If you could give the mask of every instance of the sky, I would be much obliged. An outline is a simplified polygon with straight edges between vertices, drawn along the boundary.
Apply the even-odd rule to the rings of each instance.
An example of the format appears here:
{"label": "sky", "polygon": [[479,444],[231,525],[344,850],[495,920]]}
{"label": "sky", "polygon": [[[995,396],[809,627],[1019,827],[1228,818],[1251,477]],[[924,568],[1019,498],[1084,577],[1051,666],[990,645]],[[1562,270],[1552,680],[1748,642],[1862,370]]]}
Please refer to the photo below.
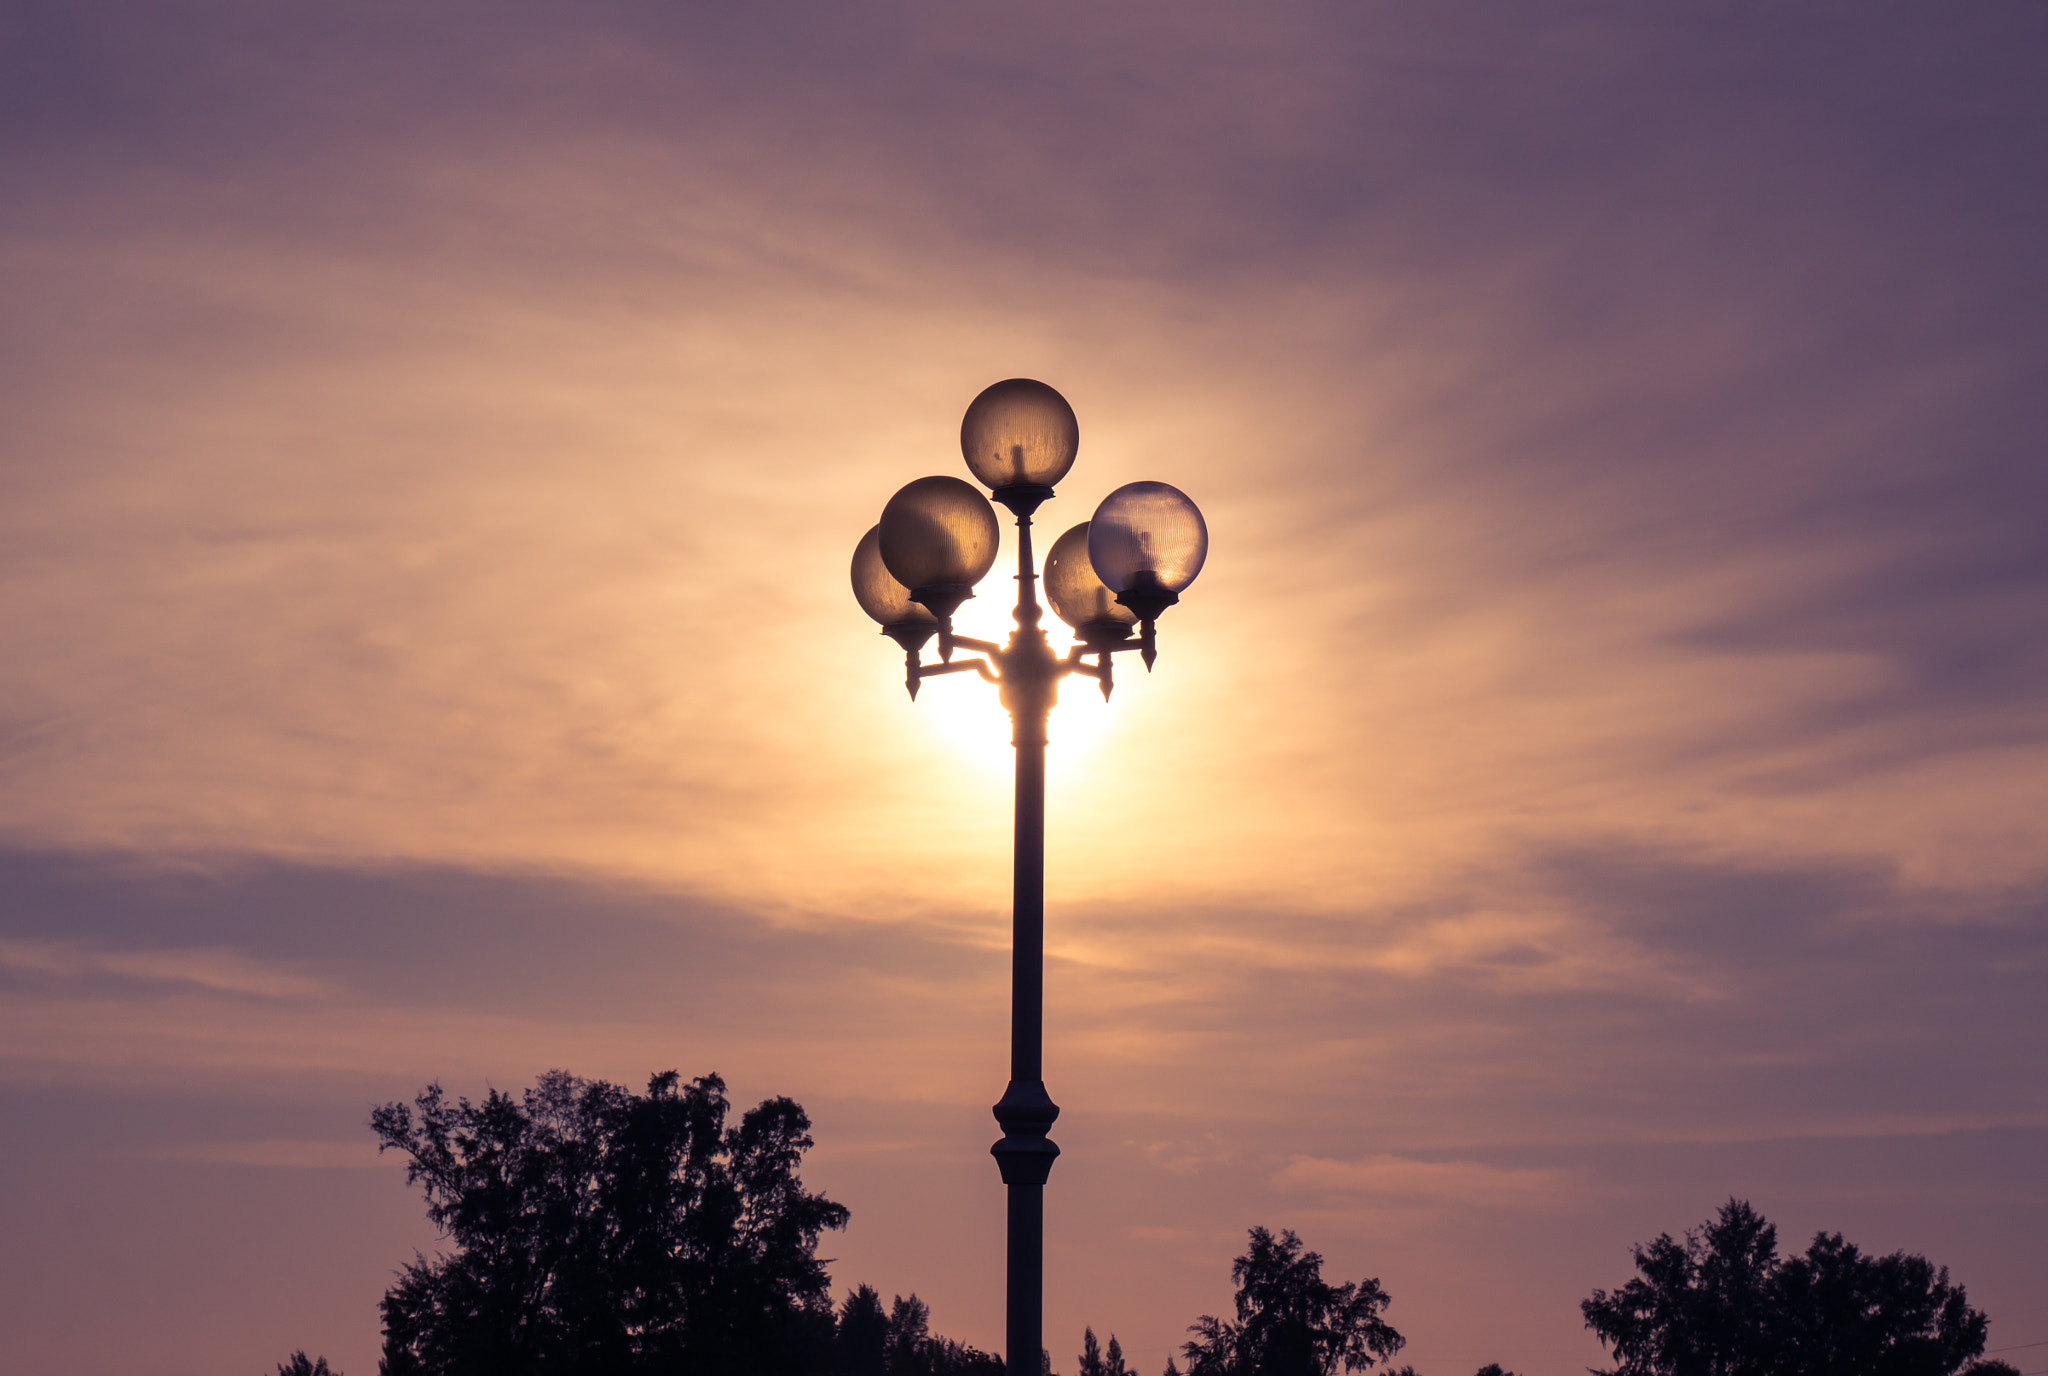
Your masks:
{"label": "sky", "polygon": [[[0,1365],[11,1371],[259,1373],[300,1347],[369,1376],[391,1272],[437,1239],[367,1114],[432,1082],[473,1097],[557,1067],[638,1086],[658,1070],[724,1074],[736,1105],[788,1093],[817,1123],[805,1178],[853,1211],[824,1247],[836,1284],[923,1296],[940,1333],[1001,1347],[1002,1188],[986,1151],[1007,1067],[1008,725],[972,677],[902,693],[900,656],[853,604],[846,561],[892,491],[917,476],[960,474],[959,416],[989,382],[1036,376],[1075,406],[1081,453],[1039,526],[1053,536],[1128,480],[1171,481],[1202,504],[1213,542],[1203,576],[1162,622],[1156,671],[1123,665],[1112,703],[1071,682],[1051,722],[1046,1066],[1063,1152],[1047,1191],[1047,1345],[1070,1373],[1085,1324],[1156,1373],[1197,1315],[1226,1312],[1246,1228],[1295,1228],[1338,1280],[1378,1276],[1422,1376],[1560,1376],[1602,1361],[1577,1301],[1631,1275],[1630,1247],[1747,1197],[1800,1249],[1817,1229],[1944,1263],[1991,1318],[1991,1347],[2048,1341],[2048,1008],[2048,465],[2048,10],[2037,4],[784,4],[4,4],[0,27]],[[1003,635],[1009,584],[998,574],[960,614],[965,633]]]}

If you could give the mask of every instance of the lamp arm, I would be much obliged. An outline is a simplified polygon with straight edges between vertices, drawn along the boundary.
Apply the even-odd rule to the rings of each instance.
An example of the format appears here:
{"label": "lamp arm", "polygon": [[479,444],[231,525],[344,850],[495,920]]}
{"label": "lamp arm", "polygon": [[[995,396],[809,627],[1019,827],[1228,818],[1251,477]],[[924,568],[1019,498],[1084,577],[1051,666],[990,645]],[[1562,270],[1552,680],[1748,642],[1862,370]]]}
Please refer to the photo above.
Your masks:
{"label": "lamp arm", "polygon": [[915,667],[919,679],[973,670],[990,682],[998,681],[987,661],[977,658],[930,665],[922,664]]}
{"label": "lamp arm", "polygon": [[1002,651],[1002,647],[992,642],[954,634],[947,635],[952,647],[965,648],[985,655],[999,655]]}
{"label": "lamp arm", "polygon": [[[1098,667],[1106,669],[1111,654],[1147,650],[1147,640],[1134,638],[1128,640],[1103,644],[1080,643],[1073,646],[1060,664],[1060,674],[1079,673],[1099,677]],[[1083,656],[1098,656],[1098,666],[1089,666],[1083,662]]]}
{"label": "lamp arm", "polygon": [[[1059,663],[1056,676],[1063,677],[1068,674],[1079,674],[1096,679],[1105,702],[1110,698],[1114,686],[1112,652],[1119,649],[1140,648],[1136,642],[1128,644],[1092,647],[1078,645],[1071,649],[1065,660]],[[1095,655],[1098,661],[1092,665],[1085,662],[1082,657],[1089,654]]]}

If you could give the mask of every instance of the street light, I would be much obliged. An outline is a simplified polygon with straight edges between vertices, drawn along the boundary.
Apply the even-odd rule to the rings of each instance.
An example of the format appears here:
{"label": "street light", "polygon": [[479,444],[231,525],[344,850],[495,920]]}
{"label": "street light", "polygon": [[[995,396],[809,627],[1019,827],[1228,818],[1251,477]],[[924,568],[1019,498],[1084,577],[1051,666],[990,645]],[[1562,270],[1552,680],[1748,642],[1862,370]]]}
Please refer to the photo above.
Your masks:
{"label": "street light", "polygon": [[[1004,645],[954,634],[950,618],[993,565],[999,532],[989,498],[957,477],[922,477],[897,492],[855,550],[851,579],[859,604],[906,653],[906,688],[914,700],[922,679],[969,671],[994,684],[1012,719],[1016,753],[1011,1053],[1010,1082],[993,1112],[1005,1135],[992,1148],[1008,1193],[1006,1376],[1041,1376],[1043,1280],[1043,1189],[1059,1149],[1047,1136],[1059,1110],[1044,1089],[1042,1059],[1044,839],[1044,774],[1047,720],[1061,679],[1072,673],[1095,678],[1106,700],[1113,687],[1112,656],[1137,649],[1149,671],[1156,654],[1155,622],[1199,573],[1207,553],[1207,528],[1195,504],[1170,484],[1140,481],[1118,489],[1083,523],[1062,534],[1049,553],[1044,574],[1048,600],[1078,639],[1064,656],[1056,655],[1040,625],[1030,519],[1071,467],[1078,448],[1078,423],[1065,398],[1043,382],[1013,378],[984,389],[965,412],[960,440],[968,468],[1016,518],[1019,535],[1016,628]],[[937,633],[939,663],[922,663],[922,647]],[[978,657],[954,661],[959,648]]]}

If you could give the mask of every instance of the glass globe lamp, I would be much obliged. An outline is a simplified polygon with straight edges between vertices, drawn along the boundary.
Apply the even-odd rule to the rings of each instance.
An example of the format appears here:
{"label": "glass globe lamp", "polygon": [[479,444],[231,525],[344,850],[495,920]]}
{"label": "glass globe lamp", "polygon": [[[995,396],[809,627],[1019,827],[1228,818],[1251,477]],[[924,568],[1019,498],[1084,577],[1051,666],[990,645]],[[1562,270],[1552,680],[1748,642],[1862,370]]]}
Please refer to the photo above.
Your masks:
{"label": "glass globe lamp", "polygon": [[1206,525],[1198,508],[1183,492],[1167,483],[1143,480],[1120,487],[1103,500],[1088,525],[1088,557],[1097,576],[1139,620],[1148,622],[1160,615],[1199,574],[1209,546]]}
{"label": "glass globe lamp", "polygon": [[1106,645],[1125,640],[1139,616],[1116,599],[1116,594],[1097,577],[1088,555],[1089,523],[1083,522],[1061,535],[1047,555],[1043,577],[1047,598],[1055,611],[1088,646]]}
{"label": "glass globe lamp", "polygon": [[911,599],[910,590],[893,577],[882,560],[880,549],[880,525],[870,528],[858,543],[851,564],[851,578],[854,594],[863,611],[881,625],[883,631],[909,652],[917,651],[938,628],[939,620],[929,609]]}
{"label": "glass globe lamp", "polygon": [[942,621],[949,618],[993,565],[1000,539],[999,525],[989,500],[971,484],[948,475],[917,479],[898,491],[885,506],[877,530],[880,557],[889,575],[909,591],[909,597]]}
{"label": "glass globe lamp", "polygon": [[997,382],[983,391],[971,402],[961,425],[961,450],[974,477],[992,489],[996,499],[1023,516],[1052,496],[1052,487],[1070,470],[1078,449],[1078,422],[1070,405],[1058,391],[1040,381],[1018,378]]}

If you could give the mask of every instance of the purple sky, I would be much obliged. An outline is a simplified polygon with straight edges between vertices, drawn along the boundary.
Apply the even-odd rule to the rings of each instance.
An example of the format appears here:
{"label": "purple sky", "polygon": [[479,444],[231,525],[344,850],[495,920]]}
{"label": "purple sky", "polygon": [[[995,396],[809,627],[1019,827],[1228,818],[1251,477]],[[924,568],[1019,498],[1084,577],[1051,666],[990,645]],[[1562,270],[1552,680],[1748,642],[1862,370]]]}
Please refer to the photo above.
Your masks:
{"label": "purple sky", "polygon": [[[301,1346],[369,1376],[381,1289],[431,1231],[365,1118],[434,1079],[471,1096],[557,1066],[641,1085],[654,1070],[725,1073],[739,1103],[791,1093],[819,1123],[809,1179],[853,1209],[833,1277],[927,1298],[942,1333],[999,1346],[1002,1191],[986,1152],[1006,1065],[1007,731],[990,693],[956,678],[904,701],[900,665],[845,588],[849,551],[901,482],[960,469],[959,414],[989,381],[1039,376],[1073,401],[1083,446],[1043,524],[1056,533],[1125,480],[1170,480],[1202,502],[1215,542],[1209,567],[1107,709],[1077,689],[1052,723],[1047,1069],[1064,1153],[1048,1191],[1048,1340],[1066,1372],[1089,1324],[1154,1374],[1193,1317],[1222,1310],[1247,1226],[1295,1227],[1341,1277],[1379,1276],[1423,1376],[1569,1374],[1601,1359],[1575,1305],[1629,1275],[1628,1246],[1747,1196],[1798,1246],[1817,1228],[1944,1262],[1992,1317],[1992,1347],[2048,1340],[2048,1011],[2048,465],[2048,10],[2039,5],[1388,5],[293,6],[14,4],[0,25],[0,1364],[10,1371],[258,1373]],[[1000,578],[961,618],[978,635],[1004,627]]]}

